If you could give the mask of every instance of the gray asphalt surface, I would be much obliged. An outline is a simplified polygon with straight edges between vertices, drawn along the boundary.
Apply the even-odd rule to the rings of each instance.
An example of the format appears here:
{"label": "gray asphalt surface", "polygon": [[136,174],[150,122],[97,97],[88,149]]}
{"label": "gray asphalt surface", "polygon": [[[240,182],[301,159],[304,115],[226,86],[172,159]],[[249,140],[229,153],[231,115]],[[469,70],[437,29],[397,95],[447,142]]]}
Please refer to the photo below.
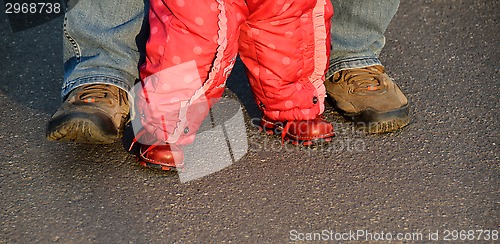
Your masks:
{"label": "gray asphalt surface", "polygon": [[[399,132],[381,135],[366,135],[353,129],[351,125],[330,108],[325,115],[336,124],[338,135],[330,145],[315,149],[280,148],[280,139],[259,134],[253,127],[248,129],[249,152],[241,159],[221,171],[182,184],[178,175],[142,168],[124,148],[123,142],[105,146],[66,144],[45,141],[45,124],[60,104],[59,94],[62,77],[61,18],[25,31],[12,33],[4,14],[0,17],[0,139],[3,149],[0,153],[0,243],[57,242],[65,243],[184,242],[263,242],[280,243],[294,240],[298,233],[330,231],[341,233],[362,230],[378,233],[422,233],[425,242],[429,233],[439,232],[439,240],[443,240],[447,230],[499,230],[499,106],[500,64],[499,5],[497,1],[413,0],[403,2],[387,33],[387,45],[381,57],[389,73],[407,94],[412,103],[412,124]],[[232,73],[230,87],[240,96],[252,116],[256,114],[245,85],[241,66]]]}

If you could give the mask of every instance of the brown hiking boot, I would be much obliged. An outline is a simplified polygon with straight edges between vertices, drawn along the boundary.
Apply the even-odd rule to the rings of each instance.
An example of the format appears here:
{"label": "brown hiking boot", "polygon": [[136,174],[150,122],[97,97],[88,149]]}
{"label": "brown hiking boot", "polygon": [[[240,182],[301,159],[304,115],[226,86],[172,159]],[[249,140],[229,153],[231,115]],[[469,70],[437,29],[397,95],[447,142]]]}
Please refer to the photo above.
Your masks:
{"label": "brown hiking boot", "polygon": [[379,65],[343,70],[335,73],[333,77],[324,82],[327,90],[328,95],[332,97],[335,102],[335,107],[340,110],[343,115],[354,122],[358,126],[370,133],[382,133],[394,131],[407,125],[410,121],[409,114],[409,105],[407,99],[400,89],[385,72],[384,66]]}
{"label": "brown hiking boot", "polygon": [[81,143],[104,144],[112,143],[121,138],[124,128],[129,116],[129,105],[127,92],[113,85],[97,84],[90,84],[78,87],[72,91],[64,102],[55,113],[48,123],[46,135],[49,140],[55,140],[76,142]]}

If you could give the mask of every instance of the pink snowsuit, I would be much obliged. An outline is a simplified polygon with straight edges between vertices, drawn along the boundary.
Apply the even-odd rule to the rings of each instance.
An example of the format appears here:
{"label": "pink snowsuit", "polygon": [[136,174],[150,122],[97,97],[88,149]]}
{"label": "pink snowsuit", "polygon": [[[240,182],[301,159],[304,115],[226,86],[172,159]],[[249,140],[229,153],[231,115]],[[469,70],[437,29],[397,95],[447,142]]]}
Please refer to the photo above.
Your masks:
{"label": "pink snowsuit", "polygon": [[142,88],[137,93],[137,108],[144,128],[159,140],[180,145],[191,143],[197,130],[208,113],[210,106],[222,96],[227,78],[234,64],[238,52],[246,67],[249,80],[256,102],[267,118],[278,121],[307,120],[314,119],[324,111],[325,88],[323,84],[330,50],[330,19],[334,13],[330,0],[152,0],[149,19],[150,23],[150,37],[146,45],[147,61],[141,68]]}

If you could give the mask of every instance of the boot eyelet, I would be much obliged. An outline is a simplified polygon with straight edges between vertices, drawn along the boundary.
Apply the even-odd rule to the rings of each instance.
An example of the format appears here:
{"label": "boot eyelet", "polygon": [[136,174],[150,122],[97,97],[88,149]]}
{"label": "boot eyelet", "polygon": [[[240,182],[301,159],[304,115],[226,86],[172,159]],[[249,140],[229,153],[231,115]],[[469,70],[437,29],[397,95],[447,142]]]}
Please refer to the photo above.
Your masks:
{"label": "boot eyelet", "polygon": [[318,97],[314,96],[313,99],[313,104],[317,104],[318,102]]}

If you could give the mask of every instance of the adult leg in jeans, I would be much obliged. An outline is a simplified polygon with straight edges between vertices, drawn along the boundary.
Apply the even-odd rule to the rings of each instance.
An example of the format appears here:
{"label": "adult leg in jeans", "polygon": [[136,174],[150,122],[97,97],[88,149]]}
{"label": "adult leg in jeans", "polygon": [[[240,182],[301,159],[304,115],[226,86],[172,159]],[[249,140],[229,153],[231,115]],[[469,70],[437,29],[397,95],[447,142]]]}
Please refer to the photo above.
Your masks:
{"label": "adult leg in jeans", "polygon": [[138,78],[138,66],[147,38],[145,23],[145,0],[113,0],[103,1],[82,0],[70,2],[71,9],[65,14],[63,43],[64,53],[64,80],[61,94],[64,101],[48,123],[47,136],[48,140],[57,140],[87,143],[112,143],[122,136],[124,126],[129,116],[129,103],[127,93]]}
{"label": "adult leg in jeans", "polygon": [[380,133],[393,131],[409,124],[409,107],[407,99],[398,86],[388,77],[378,57],[385,44],[384,32],[399,7],[399,0],[378,0],[374,1],[354,0],[334,0],[333,4],[335,9],[335,14],[332,20],[332,45],[333,49],[330,59],[330,65],[327,75],[328,79],[325,83],[328,95],[332,97],[338,110],[349,119],[370,133]]}

